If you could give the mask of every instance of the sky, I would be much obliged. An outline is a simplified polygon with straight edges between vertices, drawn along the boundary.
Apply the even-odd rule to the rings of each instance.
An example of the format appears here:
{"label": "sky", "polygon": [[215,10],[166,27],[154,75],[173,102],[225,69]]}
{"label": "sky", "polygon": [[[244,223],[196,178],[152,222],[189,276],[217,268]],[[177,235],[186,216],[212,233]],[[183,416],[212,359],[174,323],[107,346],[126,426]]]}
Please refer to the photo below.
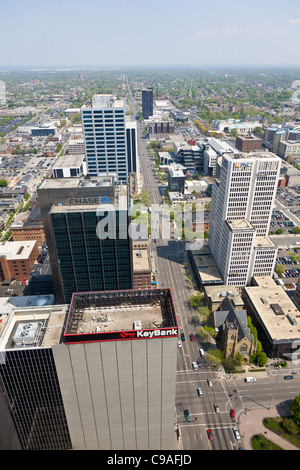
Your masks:
{"label": "sky", "polygon": [[251,0],[247,1],[229,0],[130,0],[16,0],[12,1],[0,0],[0,66],[48,66],[87,65],[92,66],[117,65],[143,66],[152,65],[282,65],[300,65],[300,0]]}

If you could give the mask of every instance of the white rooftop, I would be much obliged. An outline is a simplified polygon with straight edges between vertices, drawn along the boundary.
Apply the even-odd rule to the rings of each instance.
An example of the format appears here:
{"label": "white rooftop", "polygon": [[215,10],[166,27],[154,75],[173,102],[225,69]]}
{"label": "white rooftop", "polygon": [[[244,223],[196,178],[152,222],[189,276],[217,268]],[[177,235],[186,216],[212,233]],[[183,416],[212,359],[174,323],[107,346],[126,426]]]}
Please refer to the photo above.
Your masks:
{"label": "white rooftop", "polygon": [[5,242],[0,244],[0,257],[5,255],[8,260],[13,259],[27,259],[31,253],[34,247],[37,242],[33,240],[34,241],[19,241]]}

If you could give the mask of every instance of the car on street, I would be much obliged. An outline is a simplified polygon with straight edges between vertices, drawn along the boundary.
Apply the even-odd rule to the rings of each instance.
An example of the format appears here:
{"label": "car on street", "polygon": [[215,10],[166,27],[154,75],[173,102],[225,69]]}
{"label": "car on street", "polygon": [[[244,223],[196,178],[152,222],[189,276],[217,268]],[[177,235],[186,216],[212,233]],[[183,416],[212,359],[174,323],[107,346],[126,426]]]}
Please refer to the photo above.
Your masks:
{"label": "car on street", "polygon": [[240,436],[239,432],[237,428],[233,428],[233,432],[236,439],[236,440],[240,440]]}
{"label": "car on street", "polygon": [[209,429],[207,429],[207,433],[208,437],[209,440],[213,440],[213,434],[211,430]]}
{"label": "car on street", "polygon": [[181,335],[181,340],[184,341],[185,341],[185,336],[183,332]]}
{"label": "car on street", "polygon": [[197,389],[197,393],[199,397],[203,397],[203,395],[202,388],[198,387]]}
{"label": "car on street", "polygon": [[287,375],[285,376],[284,377],[285,380],[290,380],[294,378],[292,375]]}
{"label": "car on street", "polygon": [[194,341],[195,337],[194,338],[194,334],[191,333],[190,336],[190,340],[193,341]]}
{"label": "car on street", "polygon": [[207,379],[208,386],[212,387],[212,383],[211,380]]}
{"label": "car on street", "polygon": [[235,417],[235,413],[234,409],[230,409],[230,415],[231,419],[234,419]]}
{"label": "car on street", "polygon": [[198,370],[198,366],[196,362],[194,362],[192,363],[193,369],[194,370]]}
{"label": "car on street", "polygon": [[217,404],[214,404],[214,408],[216,413],[219,413],[220,412],[219,408]]}
{"label": "car on street", "polygon": [[178,340],[177,345],[180,349],[181,347],[181,342],[179,341]]}

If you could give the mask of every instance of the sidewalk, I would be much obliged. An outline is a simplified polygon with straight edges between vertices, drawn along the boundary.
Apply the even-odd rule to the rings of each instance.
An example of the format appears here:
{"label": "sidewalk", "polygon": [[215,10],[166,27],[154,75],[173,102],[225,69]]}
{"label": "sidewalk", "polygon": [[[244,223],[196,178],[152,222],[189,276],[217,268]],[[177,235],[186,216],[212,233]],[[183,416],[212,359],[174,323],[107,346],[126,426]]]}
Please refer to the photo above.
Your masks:
{"label": "sidewalk", "polygon": [[264,426],[263,421],[265,418],[270,417],[287,416],[290,414],[289,407],[286,407],[278,409],[278,407],[274,407],[269,410],[267,409],[254,409],[247,411],[243,411],[238,418],[238,425],[244,449],[247,450],[253,450],[251,442],[251,437],[257,434],[263,434],[265,437],[279,446],[284,450],[299,450],[299,449]]}

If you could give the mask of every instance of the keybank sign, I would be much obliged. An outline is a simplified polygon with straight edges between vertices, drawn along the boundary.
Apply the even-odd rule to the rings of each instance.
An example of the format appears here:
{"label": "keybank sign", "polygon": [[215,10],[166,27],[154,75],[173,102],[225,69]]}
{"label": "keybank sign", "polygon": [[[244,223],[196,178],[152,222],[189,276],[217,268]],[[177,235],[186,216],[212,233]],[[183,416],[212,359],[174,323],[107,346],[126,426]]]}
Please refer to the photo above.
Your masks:
{"label": "keybank sign", "polygon": [[69,203],[72,205],[94,204],[105,204],[109,203],[109,198],[106,196],[102,197],[87,197],[75,198],[71,198],[69,199]]}

